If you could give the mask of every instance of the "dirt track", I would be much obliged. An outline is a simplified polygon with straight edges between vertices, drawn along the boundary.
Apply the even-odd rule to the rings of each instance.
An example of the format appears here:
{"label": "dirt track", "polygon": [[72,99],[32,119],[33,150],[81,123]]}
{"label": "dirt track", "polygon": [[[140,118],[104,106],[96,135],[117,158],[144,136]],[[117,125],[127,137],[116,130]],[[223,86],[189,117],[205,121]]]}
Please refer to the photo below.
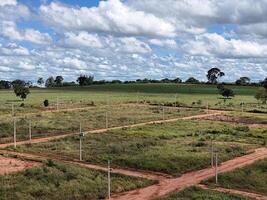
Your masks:
{"label": "dirt track", "polygon": [[206,189],[214,191],[222,192],[227,193],[240,195],[246,197],[252,198],[258,200],[267,200],[267,196],[262,195],[254,193],[248,192],[232,189],[228,189],[219,187],[213,188],[208,188],[207,186],[203,185],[199,185],[197,186],[203,189]]}
{"label": "dirt track", "polygon": [[[164,196],[174,191],[183,189],[190,186],[199,184],[203,180],[210,178],[214,176],[214,168],[207,168],[202,170],[187,173],[178,178],[170,179],[165,179],[160,181],[159,184],[150,186],[145,188],[135,190],[121,194],[115,195],[110,199],[114,200],[149,200]],[[221,164],[218,169],[219,173],[231,171],[235,169],[249,165],[260,159],[267,158],[267,148],[259,148],[254,153],[233,159],[234,160],[227,161]]]}
{"label": "dirt track", "polygon": [[[208,168],[201,170],[187,173],[178,178],[166,178],[165,176],[151,172],[137,171],[128,169],[116,168],[112,170],[114,174],[115,173],[145,178],[159,181],[159,183],[148,187],[135,190],[124,193],[119,194],[112,196],[112,200],[149,200],[166,195],[173,191],[180,190],[186,187],[199,184],[201,181],[214,176],[214,168]],[[267,158],[267,148],[260,148],[253,153],[240,157],[234,159],[223,163],[219,167],[219,173],[230,171],[251,164],[256,161],[260,159]],[[141,126],[152,124],[157,124],[169,122],[173,122],[179,120],[201,119],[207,117],[213,116],[220,115],[224,113],[223,111],[210,111],[210,113],[186,117],[182,117],[173,119],[152,121],[131,125],[111,128],[105,129],[96,130],[85,132],[88,133],[102,133],[111,130],[126,128],[136,127]],[[77,161],[72,161],[61,159],[54,159],[59,161],[71,164],[75,164],[84,167],[97,170],[107,171],[107,167],[89,164],[88,164]],[[51,157],[47,157],[23,153],[0,151],[8,154],[25,157],[29,159],[47,159]],[[65,137],[79,133],[74,133],[70,134],[37,139],[34,139],[30,142],[35,143],[46,142],[52,140]],[[8,144],[4,144],[0,145],[0,148],[3,148],[14,144],[12,143]],[[24,141],[22,142],[18,142],[17,145],[31,143],[28,141]]]}
{"label": "dirt track", "polygon": [[[108,172],[107,171],[107,167],[105,166],[90,164],[78,161],[79,160],[70,160],[62,158],[55,156],[51,156],[39,154],[25,153],[16,152],[12,151],[0,150],[0,154],[3,154],[7,156],[19,157],[25,159],[27,159],[39,161],[50,159],[60,162],[64,162],[64,163],[77,165],[85,168]],[[112,173],[122,174],[124,175],[138,177],[153,180],[160,180],[167,179],[169,175],[154,172],[144,171],[139,171],[134,169],[118,168],[112,168]]]}
{"label": "dirt track", "polygon": [[[209,111],[211,112],[207,114],[193,115],[195,116],[181,117],[172,119],[162,120],[158,120],[154,121],[146,122],[130,125],[121,126],[117,127],[107,128],[83,132],[86,134],[95,133],[103,133],[108,131],[126,128],[130,128],[143,126],[153,124],[158,124],[163,123],[174,122],[180,120],[200,119],[206,117],[212,116],[219,115],[223,113],[222,111]],[[80,133],[75,132],[77,133],[73,133],[55,136],[47,137],[43,138],[33,139],[30,141],[29,140],[25,141],[21,141],[17,142],[17,145],[29,144],[32,143],[32,144],[37,143],[47,142],[53,140],[67,137],[72,135],[76,135]],[[6,147],[14,145],[13,143],[7,143],[5,144],[0,144],[0,148],[6,148]]]}
{"label": "dirt track", "polygon": [[[157,174],[152,172],[140,171],[133,170],[120,168],[113,168],[111,172],[125,175],[139,177],[158,181],[158,184],[153,185],[148,187],[135,190],[115,195],[110,199],[117,200],[149,200],[160,197],[164,196],[174,191],[180,190],[193,185],[198,185],[202,181],[206,179],[214,176],[214,168],[208,168],[184,174],[180,177],[176,178],[168,178],[163,175]],[[251,164],[258,160],[262,159],[267,158],[267,148],[260,148],[255,150],[253,153],[227,161],[221,164],[218,169],[219,173],[231,171]],[[71,161],[62,159],[52,158],[40,155],[35,155],[28,153],[23,153],[7,151],[1,150],[0,153],[11,156],[16,156],[28,159],[42,160],[47,159],[52,159],[56,161],[72,164],[91,169],[103,171],[107,171],[107,167],[103,166],[89,164],[77,161]],[[243,195],[246,196],[253,195],[253,193],[247,193],[243,192]],[[257,195],[260,197],[259,200],[265,200],[262,195]],[[230,191],[225,190],[224,192],[228,192],[235,193],[234,189]]]}

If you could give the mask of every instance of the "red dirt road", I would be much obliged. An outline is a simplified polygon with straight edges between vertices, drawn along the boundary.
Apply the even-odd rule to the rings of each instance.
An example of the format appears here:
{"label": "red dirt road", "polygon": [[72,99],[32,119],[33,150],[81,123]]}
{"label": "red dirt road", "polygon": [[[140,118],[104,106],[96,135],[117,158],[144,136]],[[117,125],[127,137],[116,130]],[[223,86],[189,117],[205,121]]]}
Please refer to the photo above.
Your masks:
{"label": "red dirt road", "polygon": [[252,198],[258,200],[267,200],[267,196],[262,195],[254,193],[242,191],[233,189],[229,189],[218,187],[214,188],[210,188],[204,185],[199,185],[197,186],[203,189],[207,189],[209,190],[216,191],[226,193],[241,195],[242,196]]}
{"label": "red dirt road", "polygon": [[[174,191],[183,189],[190,186],[199,184],[203,180],[210,178],[214,176],[214,168],[207,168],[205,169],[184,174],[180,177],[172,179],[165,179],[160,181],[159,184],[150,186],[145,188],[135,190],[121,194],[115,195],[110,199],[115,200],[149,200],[164,196]],[[231,171],[235,169],[240,168],[253,163],[258,160],[262,159],[267,158],[267,148],[259,148],[254,153],[240,157],[238,157],[232,160],[227,161],[221,164],[218,169],[220,173]]]}
{"label": "red dirt road", "polygon": [[[219,115],[223,113],[222,111],[209,111],[211,112],[207,114],[193,115],[195,116],[182,117],[164,120],[159,120],[147,122],[140,123],[136,124],[121,126],[117,127],[107,128],[89,131],[86,131],[85,134],[96,133],[103,133],[108,131],[126,128],[130,128],[143,126],[147,125],[164,123],[173,122],[180,120],[203,119],[201,118],[208,117]],[[30,142],[29,140],[25,141],[20,141],[16,143],[17,145],[40,143],[47,142],[53,140],[59,139],[74,135],[78,135],[79,133],[75,132],[77,133],[71,133],[62,135],[46,137],[44,138],[32,139]],[[5,148],[9,146],[13,146],[15,144],[13,143],[8,143],[4,144],[0,144],[0,148]]]}
{"label": "red dirt road", "polygon": [[34,167],[39,165],[39,163],[32,162],[19,160],[17,159],[0,156],[0,175],[8,174],[9,173],[13,173],[19,171],[25,170],[25,169]]}

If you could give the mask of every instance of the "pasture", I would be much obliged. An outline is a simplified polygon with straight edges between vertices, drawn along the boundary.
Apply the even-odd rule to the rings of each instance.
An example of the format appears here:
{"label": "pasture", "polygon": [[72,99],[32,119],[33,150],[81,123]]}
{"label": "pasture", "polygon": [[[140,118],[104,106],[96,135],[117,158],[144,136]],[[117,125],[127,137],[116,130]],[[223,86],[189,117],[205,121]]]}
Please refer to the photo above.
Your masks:
{"label": "pasture", "polygon": [[[8,199],[33,200],[41,199],[46,200],[59,200],[57,199],[71,200],[75,199],[84,200],[93,199],[91,200],[104,199],[107,195],[107,174],[104,173],[66,164],[58,163],[49,160],[44,163],[41,166],[28,169],[24,171],[6,175],[0,175],[0,199],[10,200]],[[117,193],[138,188],[147,186],[155,182],[139,178],[129,177],[116,174],[112,174],[112,187],[111,189],[112,193]]]}
{"label": "pasture", "polygon": [[[87,134],[83,139],[83,157],[86,162],[104,165],[110,159],[113,165],[122,167],[153,171],[169,174],[174,176],[178,176],[189,171],[201,169],[210,165],[211,149],[211,141],[214,147],[220,154],[220,162],[231,159],[235,157],[243,155],[251,149],[259,147],[264,144],[267,139],[267,134],[266,130],[261,128],[251,129],[245,126],[241,126],[229,125],[225,123],[200,121],[179,121],[171,123],[152,125],[148,125],[144,127],[129,128],[127,129],[110,131],[106,133]],[[20,146],[17,150],[21,151],[44,154],[52,156],[58,156],[73,159],[79,159],[79,136],[72,136],[44,143],[31,144]]]}
{"label": "pasture", "polygon": [[[167,103],[179,106],[199,107],[206,108],[207,104],[211,108],[235,110],[241,110],[241,103],[244,102],[244,110],[256,110],[266,111],[267,106],[259,103],[254,97],[255,93],[259,90],[259,87],[251,86],[229,86],[235,93],[235,98],[224,100],[218,93],[216,86],[210,85],[171,84],[109,84],[105,85],[97,85],[85,87],[56,88],[48,89],[31,89],[31,93],[24,103],[15,96],[12,90],[0,90],[0,114],[11,114],[12,110],[12,104],[14,105],[16,114],[32,112],[37,112],[41,110],[56,109],[58,104],[60,109],[80,107],[87,107],[93,105],[120,104],[133,102],[138,103],[161,104]],[[45,99],[49,100],[50,104],[49,108],[44,108],[43,103]]]}
{"label": "pasture", "polygon": [[[127,191],[145,187],[161,181],[167,181],[166,177],[173,179],[197,170],[208,169],[211,165],[211,159],[216,151],[219,156],[219,164],[253,152],[258,148],[266,148],[267,139],[266,118],[267,105],[257,101],[254,97],[259,87],[249,86],[227,86],[235,91],[235,97],[228,99],[223,99],[219,94],[215,85],[160,84],[118,84],[96,85],[85,87],[78,87],[43,89],[31,89],[31,93],[25,101],[21,101],[15,96],[12,90],[0,90],[0,144],[10,145],[0,150],[4,152],[23,153],[33,157],[38,156],[45,158],[41,165],[18,172],[0,176],[0,195],[8,199],[57,199],[61,198],[68,199],[103,199],[107,197],[107,174],[102,169],[106,167],[108,161],[112,162],[111,167],[122,173],[112,174],[112,195]],[[265,160],[251,166],[224,174],[219,176],[221,186],[266,194],[266,185],[262,178],[264,174]],[[191,187],[162,198],[162,200],[183,199],[209,199],[213,200],[226,199],[235,199],[239,200],[250,199],[236,195],[201,189],[197,187]],[[250,178],[248,183],[244,185],[244,175],[252,173],[255,178]],[[81,168],[80,164],[97,166],[100,170]],[[145,179],[147,174],[158,177],[153,181]],[[14,147],[12,142],[27,142]],[[44,99],[49,101],[48,108],[43,105]],[[213,185],[214,177],[205,183]],[[78,160],[82,151],[82,161]],[[79,132],[86,133],[82,138]],[[34,143],[29,142],[30,136]],[[49,140],[39,140],[46,137]]]}

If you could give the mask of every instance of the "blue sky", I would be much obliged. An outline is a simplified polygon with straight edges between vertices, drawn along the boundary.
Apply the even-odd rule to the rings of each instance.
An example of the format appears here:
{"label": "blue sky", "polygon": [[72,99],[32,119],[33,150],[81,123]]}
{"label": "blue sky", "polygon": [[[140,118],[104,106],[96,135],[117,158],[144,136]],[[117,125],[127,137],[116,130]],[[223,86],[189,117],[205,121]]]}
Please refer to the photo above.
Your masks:
{"label": "blue sky", "polygon": [[248,76],[254,81],[263,80],[267,75],[267,25],[267,3],[263,0],[256,1],[250,0],[239,1],[235,0],[216,1],[212,0],[195,0],[187,1],[165,0],[109,0],[105,1],[87,0],[43,0],[39,1],[31,0],[6,0],[0,2],[0,79],[7,79],[11,80],[17,78],[34,81],[39,77],[46,78],[50,76],[63,75],[66,81],[74,80],[81,74],[94,75],[96,79],[112,79],[133,80],[139,78],[145,78],[158,79],[179,77],[183,79],[193,76],[201,80],[206,80],[205,74],[210,67],[219,67],[227,75],[221,80],[226,81],[234,81],[242,76]]}

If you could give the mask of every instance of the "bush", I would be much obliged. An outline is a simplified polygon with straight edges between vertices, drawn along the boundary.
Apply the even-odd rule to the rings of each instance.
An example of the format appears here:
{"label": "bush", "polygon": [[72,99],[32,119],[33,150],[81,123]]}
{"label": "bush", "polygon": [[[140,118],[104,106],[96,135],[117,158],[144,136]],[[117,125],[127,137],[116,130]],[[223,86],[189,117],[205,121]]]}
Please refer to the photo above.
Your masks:
{"label": "bush", "polygon": [[43,101],[45,102],[43,102],[45,107],[48,107],[49,106],[49,102],[46,98],[46,100]]}

